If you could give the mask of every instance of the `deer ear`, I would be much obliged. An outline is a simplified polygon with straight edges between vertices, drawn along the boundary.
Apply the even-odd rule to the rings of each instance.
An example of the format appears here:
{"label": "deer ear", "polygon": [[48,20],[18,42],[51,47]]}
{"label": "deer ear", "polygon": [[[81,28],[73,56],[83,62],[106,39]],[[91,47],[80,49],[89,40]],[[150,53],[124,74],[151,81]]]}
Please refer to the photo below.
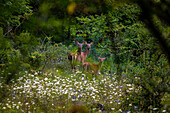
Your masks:
{"label": "deer ear", "polygon": [[94,42],[89,43],[92,45]]}
{"label": "deer ear", "polygon": [[101,57],[97,56],[98,59],[101,59],[99,58]]}
{"label": "deer ear", "polygon": [[103,58],[106,59],[106,57]]}

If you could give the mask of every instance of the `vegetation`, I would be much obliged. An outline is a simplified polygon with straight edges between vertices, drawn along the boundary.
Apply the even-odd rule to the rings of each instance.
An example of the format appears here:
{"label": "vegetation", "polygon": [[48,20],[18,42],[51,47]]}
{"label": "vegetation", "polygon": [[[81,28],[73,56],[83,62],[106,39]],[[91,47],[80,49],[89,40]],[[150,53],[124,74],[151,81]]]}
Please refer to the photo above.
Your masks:
{"label": "vegetation", "polygon": [[[5,112],[65,112],[72,113],[77,111],[85,113],[88,112],[161,112],[169,112],[170,91],[169,87],[170,59],[170,28],[169,21],[170,13],[169,9],[170,2],[167,0],[107,0],[53,0],[2,0],[0,3],[0,111]],[[83,70],[81,65],[79,65],[76,72],[72,72],[71,64],[67,57],[68,53],[73,53],[77,54],[78,48],[76,43],[77,39],[81,44],[85,41],[89,43],[93,42],[89,53],[85,61],[91,64],[98,64],[98,56],[102,58],[106,57],[99,72],[96,76]],[[83,53],[87,48],[85,43],[82,48]]]}

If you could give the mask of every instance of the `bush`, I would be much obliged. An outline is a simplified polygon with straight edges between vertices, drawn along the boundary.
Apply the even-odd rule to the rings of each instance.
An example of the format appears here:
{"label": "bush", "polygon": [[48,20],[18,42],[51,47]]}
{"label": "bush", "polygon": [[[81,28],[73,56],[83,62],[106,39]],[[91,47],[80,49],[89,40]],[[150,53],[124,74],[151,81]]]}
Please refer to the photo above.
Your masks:
{"label": "bush", "polygon": [[68,70],[69,67],[67,58],[67,53],[68,51],[66,46],[61,43],[57,44],[56,42],[54,45],[47,43],[42,49],[41,47],[32,53],[31,54],[29,57],[30,62],[33,69],[42,70],[40,71],[45,71],[47,69],[54,69],[58,68],[56,69]]}
{"label": "bush", "polygon": [[[169,78],[168,73],[168,65],[166,62],[164,65],[160,65],[158,62],[165,59],[163,57],[156,62],[149,62],[149,65],[138,65],[133,62],[134,63],[130,63],[129,61],[129,65],[127,67],[128,72],[125,72],[123,75],[124,77],[122,81],[123,81],[127,84],[133,84],[134,87],[133,88],[131,91],[126,88],[124,88],[124,92],[123,103],[121,107],[126,111],[129,110],[134,111],[136,110],[146,112],[152,111],[161,112],[163,108],[168,110],[167,105],[165,101],[165,98],[169,89],[168,88],[168,82]],[[128,105],[131,104],[131,106]]]}

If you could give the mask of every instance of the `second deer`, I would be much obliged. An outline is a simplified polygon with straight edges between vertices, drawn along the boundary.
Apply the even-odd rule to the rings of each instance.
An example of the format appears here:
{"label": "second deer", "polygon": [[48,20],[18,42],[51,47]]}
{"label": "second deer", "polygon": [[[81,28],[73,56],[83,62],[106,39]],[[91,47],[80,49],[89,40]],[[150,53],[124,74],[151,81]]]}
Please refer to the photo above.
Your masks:
{"label": "second deer", "polygon": [[80,61],[82,64],[82,66],[84,62],[89,54],[91,47],[91,46],[93,43],[94,42],[88,43],[85,41],[86,46],[87,46],[85,51],[83,52],[81,52],[81,61]]}
{"label": "second deer", "polygon": [[97,75],[99,72],[102,66],[103,62],[106,58],[105,56],[104,58],[96,57],[100,60],[98,64],[92,64],[88,62],[84,63],[83,66],[84,70],[90,73],[94,73],[92,74]]}

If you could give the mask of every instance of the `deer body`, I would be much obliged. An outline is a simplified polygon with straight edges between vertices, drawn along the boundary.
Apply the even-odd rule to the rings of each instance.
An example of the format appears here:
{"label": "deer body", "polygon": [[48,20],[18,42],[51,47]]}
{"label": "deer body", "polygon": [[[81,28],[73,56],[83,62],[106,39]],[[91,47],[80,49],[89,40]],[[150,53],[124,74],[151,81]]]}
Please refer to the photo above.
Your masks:
{"label": "deer body", "polygon": [[76,42],[78,45],[78,50],[76,54],[72,53],[68,53],[68,59],[70,62],[72,69],[75,69],[76,72],[76,67],[81,61],[81,59],[82,47],[85,43],[86,42],[80,43],[77,41]]}
{"label": "deer body", "polygon": [[87,42],[85,42],[86,46],[87,46],[85,51],[83,52],[81,52],[81,60],[80,61],[82,64],[82,66],[84,62],[89,54],[91,47],[91,46],[93,43],[92,41],[89,45]]}
{"label": "deer body", "polygon": [[92,74],[97,75],[99,72],[102,66],[103,62],[106,58],[107,57],[102,58],[98,57],[99,61],[100,60],[98,64],[92,64],[88,62],[84,63],[83,66],[83,67],[85,70],[86,71],[90,73],[94,73]]}

